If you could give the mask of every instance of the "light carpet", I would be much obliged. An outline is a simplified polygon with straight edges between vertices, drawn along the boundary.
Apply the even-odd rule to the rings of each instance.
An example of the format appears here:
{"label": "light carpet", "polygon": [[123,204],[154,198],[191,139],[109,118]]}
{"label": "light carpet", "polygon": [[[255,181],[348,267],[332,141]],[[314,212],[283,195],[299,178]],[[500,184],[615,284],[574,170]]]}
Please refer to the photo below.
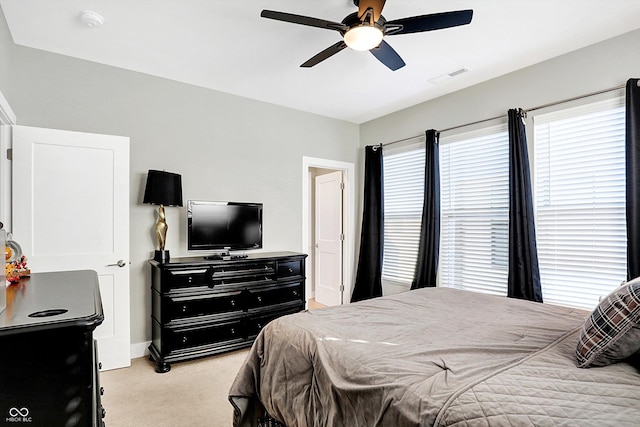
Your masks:
{"label": "light carpet", "polygon": [[242,363],[246,357],[249,349],[245,349],[201,359],[171,364],[171,370],[167,373],[161,374],[155,373],[155,363],[146,358],[133,359],[131,367],[115,370],[100,372],[100,382],[105,391],[101,401],[106,411],[105,423],[107,427],[142,427],[146,426],[161,427],[198,427],[202,426],[221,427],[232,426],[233,410],[227,396],[230,387]]}

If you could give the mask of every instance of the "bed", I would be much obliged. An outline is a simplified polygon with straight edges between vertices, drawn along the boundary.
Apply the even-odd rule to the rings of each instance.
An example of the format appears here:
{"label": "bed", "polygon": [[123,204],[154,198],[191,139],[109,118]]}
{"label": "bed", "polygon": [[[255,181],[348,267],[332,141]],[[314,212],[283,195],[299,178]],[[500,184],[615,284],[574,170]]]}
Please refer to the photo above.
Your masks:
{"label": "bed", "polygon": [[[576,358],[576,344],[583,337],[588,311],[495,296],[449,288],[421,289],[347,305],[303,312],[277,319],[268,324],[257,337],[229,392],[236,427],[255,426],[266,417],[274,425],[281,423],[289,427],[318,426],[433,426],[588,425],[637,426],[640,421],[640,364],[635,356],[600,367],[578,368]],[[639,332],[638,324],[629,326]]]}

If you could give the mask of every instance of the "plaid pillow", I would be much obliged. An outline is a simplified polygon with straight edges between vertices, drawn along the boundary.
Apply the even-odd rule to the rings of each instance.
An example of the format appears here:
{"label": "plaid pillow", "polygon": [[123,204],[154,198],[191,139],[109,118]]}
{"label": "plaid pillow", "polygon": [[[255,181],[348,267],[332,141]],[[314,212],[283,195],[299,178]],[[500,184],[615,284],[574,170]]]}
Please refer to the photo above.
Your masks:
{"label": "plaid pillow", "polygon": [[585,368],[612,364],[627,358],[640,350],[640,279],[634,279],[612,292],[601,301],[586,320],[580,334],[576,351],[578,367]]}

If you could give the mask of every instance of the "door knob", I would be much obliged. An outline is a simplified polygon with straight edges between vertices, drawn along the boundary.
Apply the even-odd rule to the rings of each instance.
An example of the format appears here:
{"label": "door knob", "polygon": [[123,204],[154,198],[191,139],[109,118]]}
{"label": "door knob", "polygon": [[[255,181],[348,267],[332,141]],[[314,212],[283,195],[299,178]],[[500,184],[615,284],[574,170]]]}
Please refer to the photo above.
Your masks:
{"label": "door knob", "polygon": [[121,267],[121,268],[126,266],[128,264],[123,260],[118,260],[117,263],[113,264],[109,264],[107,265],[108,267],[113,266]]}

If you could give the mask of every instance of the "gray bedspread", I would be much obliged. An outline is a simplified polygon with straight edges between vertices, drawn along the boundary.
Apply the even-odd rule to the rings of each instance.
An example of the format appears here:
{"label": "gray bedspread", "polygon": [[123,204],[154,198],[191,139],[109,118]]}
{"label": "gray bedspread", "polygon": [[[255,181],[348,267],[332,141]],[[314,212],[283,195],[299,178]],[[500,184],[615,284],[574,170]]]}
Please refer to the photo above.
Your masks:
{"label": "gray bedspread", "polygon": [[576,367],[574,355],[578,329],[588,313],[584,311],[445,288],[431,288],[418,290],[343,306],[305,312],[276,319],[266,326],[256,340],[229,393],[234,409],[234,426],[256,426],[256,414],[262,408],[289,427],[318,426],[407,426],[612,425],[640,425],[640,370],[625,362],[602,368],[581,369]]}

